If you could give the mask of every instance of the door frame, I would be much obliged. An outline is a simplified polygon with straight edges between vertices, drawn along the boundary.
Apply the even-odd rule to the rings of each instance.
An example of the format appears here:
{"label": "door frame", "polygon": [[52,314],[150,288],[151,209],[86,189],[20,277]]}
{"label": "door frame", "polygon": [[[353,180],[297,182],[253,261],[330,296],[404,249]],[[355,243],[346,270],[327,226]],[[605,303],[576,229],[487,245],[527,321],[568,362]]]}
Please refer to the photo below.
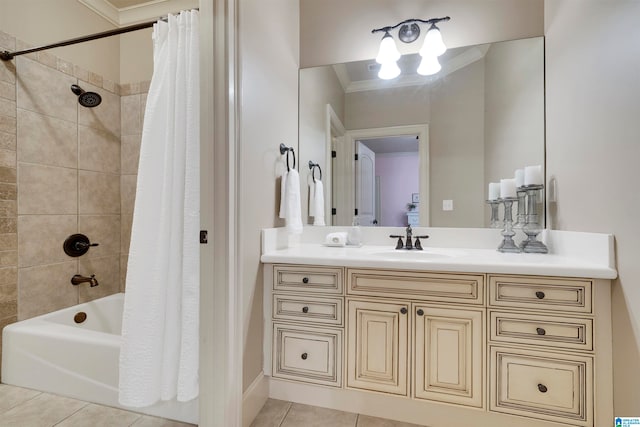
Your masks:
{"label": "door frame", "polygon": [[345,178],[338,200],[345,203],[345,209],[338,209],[338,213],[342,210],[352,214],[345,217],[338,215],[339,220],[347,220],[338,224],[348,225],[355,208],[355,146],[356,140],[409,135],[419,135],[419,148],[418,152],[419,162],[419,196],[421,201],[426,201],[426,209],[421,207],[419,216],[420,220],[420,226],[429,227],[429,212],[431,208],[429,201],[430,188],[429,175],[430,164],[429,151],[429,133],[428,124],[413,125],[395,126],[354,130],[348,130],[345,135],[345,143],[338,151],[338,175]]}
{"label": "door frame", "polygon": [[325,144],[326,148],[325,153],[325,170],[323,174],[323,186],[325,193],[325,219],[328,225],[337,225],[337,217],[332,216],[333,200],[333,168],[332,164],[333,138],[336,137],[336,146],[341,145],[341,141],[343,141],[346,130],[342,122],[337,114],[330,104],[326,104],[325,111]]}

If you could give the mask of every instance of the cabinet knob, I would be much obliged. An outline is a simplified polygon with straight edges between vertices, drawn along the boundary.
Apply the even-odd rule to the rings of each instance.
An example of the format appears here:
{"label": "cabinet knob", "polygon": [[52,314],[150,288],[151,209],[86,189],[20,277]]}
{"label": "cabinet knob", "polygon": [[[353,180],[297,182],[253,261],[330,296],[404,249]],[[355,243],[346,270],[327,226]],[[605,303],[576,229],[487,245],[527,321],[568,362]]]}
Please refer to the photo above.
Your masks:
{"label": "cabinet knob", "polygon": [[406,314],[408,311],[406,307],[402,307],[400,311],[402,315],[403,314]]}
{"label": "cabinet knob", "polygon": [[302,280],[303,283],[305,284],[309,283],[309,279],[308,277],[304,277]]}
{"label": "cabinet knob", "polygon": [[423,316],[424,315],[424,311],[422,309],[418,309],[417,311],[417,315],[419,316]]}
{"label": "cabinet knob", "polygon": [[535,294],[538,299],[544,299],[545,297],[545,293],[541,291],[537,291]]}
{"label": "cabinet knob", "polygon": [[536,328],[536,331],[538,335],[546,335],[546,333],[545,329],[541,328]]}
{"label": "cabinet knob", "polygon": [[306,352],[302,354],[301,357],[304,361],[305,360],[308,358],[308,354]]}
{"label": "cabinet knob", "polygon": [[302,308],[302,312],[304,313],[308,313],[309,309],[309,307],[305,306]]}
{"label": "cabinet knob", "polygon": [[546,393],[548,389],[547,388],[546,386],[542,384],[538,384],[537,386],[539,391],[542,393]]}

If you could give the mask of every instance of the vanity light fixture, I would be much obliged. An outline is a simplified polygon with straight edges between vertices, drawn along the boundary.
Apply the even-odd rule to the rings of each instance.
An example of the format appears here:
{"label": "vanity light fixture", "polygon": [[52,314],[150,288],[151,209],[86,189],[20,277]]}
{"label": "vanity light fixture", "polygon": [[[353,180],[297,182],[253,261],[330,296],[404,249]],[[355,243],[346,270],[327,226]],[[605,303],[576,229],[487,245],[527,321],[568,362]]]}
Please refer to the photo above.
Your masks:
{"label": "vanity light fixture", "polygon": [[401,55],[390,32],[399,27],[398,35],[398,39],[405,43],[411,43],[418,39],[420,32],[420,28],[419,23],[430,24],[424,43],[420,51],[422,59],[417,71],[420,75],[431,75],[437,73],[441,68],[437,58],[446,51],[446,47],[436,23],[449,21],[449,16],[441,18],[433,18],[428,20],[416,19],[409,19],[392,26],[388,26],[372,30],[372,33],[380,32],[384,32],[379,51],[375,61],[382,65],[377,76],[382,79],[392,79],[398,77],[401,71],[397,64],[398,59],[400,59]]}

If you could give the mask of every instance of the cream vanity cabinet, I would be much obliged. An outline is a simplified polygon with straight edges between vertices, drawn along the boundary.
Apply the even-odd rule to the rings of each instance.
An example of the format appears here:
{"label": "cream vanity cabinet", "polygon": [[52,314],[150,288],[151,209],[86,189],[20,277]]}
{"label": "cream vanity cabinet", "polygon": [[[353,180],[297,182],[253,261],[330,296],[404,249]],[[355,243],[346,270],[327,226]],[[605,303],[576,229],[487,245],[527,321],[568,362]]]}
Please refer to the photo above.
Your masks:
{"label": "cream vanity cabinet", "polygon": [[612,417],[610,284],[608,280],[480,273],[451,273],[385,269],[266,264],[264,277],[269,286],[265,300],[265,310],[269,320],[264,332],[272,334],[265,350],[265,372],[275,380],[284,380],[290,383],[275,383],[275,397],[295,400],[301,395],[314,396],[301,402],[381,416],[377,408],[387,405],[398,408],[395,416],[409,422],[438,426],[489,425],[501,427],[521,426],[608,426]]}

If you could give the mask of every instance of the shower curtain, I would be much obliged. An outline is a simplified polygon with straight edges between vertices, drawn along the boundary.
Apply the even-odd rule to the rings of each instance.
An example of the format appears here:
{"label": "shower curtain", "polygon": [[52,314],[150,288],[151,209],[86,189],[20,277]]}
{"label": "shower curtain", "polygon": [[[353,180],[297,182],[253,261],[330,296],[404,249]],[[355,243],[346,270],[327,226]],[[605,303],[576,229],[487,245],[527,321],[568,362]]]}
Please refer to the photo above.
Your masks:
{"label": "shower curtain", "polygon": [[188,11],[156,23],[153,31],[154,71],[147,100],[142,138],[126,283],[119,376],[119,400],[121,404],[133,407],[149,406],[161,400],[188,401],[198,396],[199,275],[199,82],[198,11]]}

